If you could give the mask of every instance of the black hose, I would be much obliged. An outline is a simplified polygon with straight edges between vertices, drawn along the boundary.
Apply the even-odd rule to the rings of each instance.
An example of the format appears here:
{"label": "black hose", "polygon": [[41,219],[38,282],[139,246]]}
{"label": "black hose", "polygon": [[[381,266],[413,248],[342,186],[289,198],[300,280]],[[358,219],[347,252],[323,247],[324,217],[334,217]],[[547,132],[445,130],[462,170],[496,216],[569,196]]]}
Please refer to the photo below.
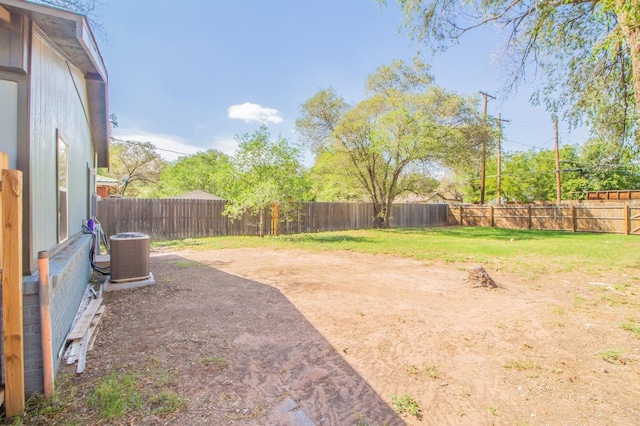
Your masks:
{"label": "black hose", "polygon": [[95,231],[90,229],[87,225],[83,225],[83,233],[92,235],[92,241],[91,248],[89,252],[89,260],[92,267],[95,271],[105,276],[110,274],[110,268],[103,268],[98,266],[95,262],[95,251],[96,241],[98,240],[98,236]]}

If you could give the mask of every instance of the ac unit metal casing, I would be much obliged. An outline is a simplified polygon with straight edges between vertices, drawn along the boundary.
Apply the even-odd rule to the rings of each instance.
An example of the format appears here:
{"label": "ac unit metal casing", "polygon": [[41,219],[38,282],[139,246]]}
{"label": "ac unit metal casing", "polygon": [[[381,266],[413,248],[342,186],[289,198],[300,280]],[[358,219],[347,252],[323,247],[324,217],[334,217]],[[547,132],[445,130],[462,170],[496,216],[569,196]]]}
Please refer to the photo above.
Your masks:
{"label": "ac unit metal casing", "polygon": [[150,278],[149,266],[150,240],[149,236],[141,233],[131,232],[124,232],[110,237],[110,270],[112,282],[123,282],[144,280]]}

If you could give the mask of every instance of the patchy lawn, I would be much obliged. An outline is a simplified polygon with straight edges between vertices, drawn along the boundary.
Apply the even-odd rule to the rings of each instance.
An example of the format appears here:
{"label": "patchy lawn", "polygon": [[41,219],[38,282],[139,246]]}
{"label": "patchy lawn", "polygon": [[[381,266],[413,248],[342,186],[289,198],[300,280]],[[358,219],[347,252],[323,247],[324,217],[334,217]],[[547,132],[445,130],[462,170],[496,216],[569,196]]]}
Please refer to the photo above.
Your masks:
{"label": "patchy lawn", "polygon": [[[466,284],[466,269],[479,260],[471,249],[470,259],[364,253],[332,247],[322,250],[267,246],[258,240],[260,247],[212,249],[206,247],[157,249],[151,261],[157,285],[146,288],[106,293],[107,312],[85,372],[77,377],[74,370],[62,366],[55,399],[34,404],[26,424],[290,424],[294,425],[495,424],[605,424],[628,425],[640,424],[637,400],[640,393],[640,272],[631,259],[612,267],[578,264],[592,261],[584,247],[566,255],[573,261],[571,268],[553,267],[563,261],[542,259],[533,249],[519,253],[513,268],[500,250],[512,250],[519,238],[511,236],[495,243],[496,256],[481,263],[504,289],[488,290]],[[323,245],[351,243],[356,234],[346,233],[343,239],[325,233]]]}

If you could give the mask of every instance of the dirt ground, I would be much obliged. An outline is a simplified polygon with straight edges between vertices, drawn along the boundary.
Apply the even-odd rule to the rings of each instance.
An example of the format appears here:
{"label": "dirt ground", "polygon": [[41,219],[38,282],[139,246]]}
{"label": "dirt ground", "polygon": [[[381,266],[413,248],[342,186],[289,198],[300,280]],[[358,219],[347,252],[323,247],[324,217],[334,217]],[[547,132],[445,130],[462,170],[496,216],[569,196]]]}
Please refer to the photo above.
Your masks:
{"label": "dirt ground", "polygon": [[[152,269],[157,282],[156,286],[105,293],[107,309],[94,350],[89,355],[86,373],[76,377],[71,369],[63,368],[64,387],[77,387],[79,398],[87,397],[99,379],[113,372],[133,371],[152,392],[172,391],[186,402],[175,414],[134,412],[114,423],[135,424],[378,425],[490,425],[640,425],[640,340],[620,325],[630,318],[639,318],[640,275],[596,277],[575,273],[523,279],[511,273],[487,269],[503,289],[474,288],[465,281],[469,265],[417,261],[389,256],[341,252],[311,252],[299,250],[229,249],[206,251],[155,252],[152,256]],[[422,410],[419,416],[395,414],[391,398],[408,394]],[[96,416],[85,403],[67,413],[80,422],[95,422]]]}

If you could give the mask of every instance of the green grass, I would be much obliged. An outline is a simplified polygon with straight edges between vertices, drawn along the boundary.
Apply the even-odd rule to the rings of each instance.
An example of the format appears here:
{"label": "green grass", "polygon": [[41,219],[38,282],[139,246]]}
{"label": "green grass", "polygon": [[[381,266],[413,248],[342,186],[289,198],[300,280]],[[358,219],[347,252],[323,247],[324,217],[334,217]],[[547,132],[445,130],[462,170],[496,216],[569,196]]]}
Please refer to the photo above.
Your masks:
{"label": "green grass", "polygon": [[149,401],[152,409],[152,413],[160,415],[172,413],[179,410],[185,403],[181,397],[174,393],[169,391],[161,391],[160,393],[151,397]]}
{"label": "green grass", "polygon": [[202,359],[202,363],[206,366],[215,366],[219,368],[223,368],[227,366],[228,362],[227,361],[223,356],[219,355],[214,355],[216,356],[204,356]]}
{"label": "green grass", "polygon": [[88,400],[89,406],[97,411],[102,418],[109,419],[123,416],[128,412],[142,407],[143,403],[142,398],[138,390],[139,386],[137,378],[132,373],[126,373],[120,376],[114,372],[102,379],[101,383],[97,385],[94,391],[90,396]]}
{"label": "green grass", "polygon": [[174,241],[155,242],[153,246],[178,249],[189,248],[199,250],[237,248],[303,249],[316,251],[337,250],[348,250],[369,253],[381,253],[417,259],[451,262],[480,263],[497,267],[514,272],[524,272],[535,275],[549,272],[576,271],[597,274],[610,270],[635,272],[640,266],[640,259],[635,255],[640,249],[640,238],[613,234],[597,234],[491,228],[454,227],[450,228],[433,228],[348,231],[259,237],[215,237]]}
{"label": "green grass", "polygon": [[600,352],[600,356],[603,360],[613,364],[616,364],[622,362],[621,357],[623,355],[624,351],[610,348],[611,349],[607,349]]}
{"label": "green grass", "polygon": [[640,339],[640,322],[638,321],[634,318],[627,318],[626,320],[621,323],[621,327],[626,330],[631,332],[635,337]]}

